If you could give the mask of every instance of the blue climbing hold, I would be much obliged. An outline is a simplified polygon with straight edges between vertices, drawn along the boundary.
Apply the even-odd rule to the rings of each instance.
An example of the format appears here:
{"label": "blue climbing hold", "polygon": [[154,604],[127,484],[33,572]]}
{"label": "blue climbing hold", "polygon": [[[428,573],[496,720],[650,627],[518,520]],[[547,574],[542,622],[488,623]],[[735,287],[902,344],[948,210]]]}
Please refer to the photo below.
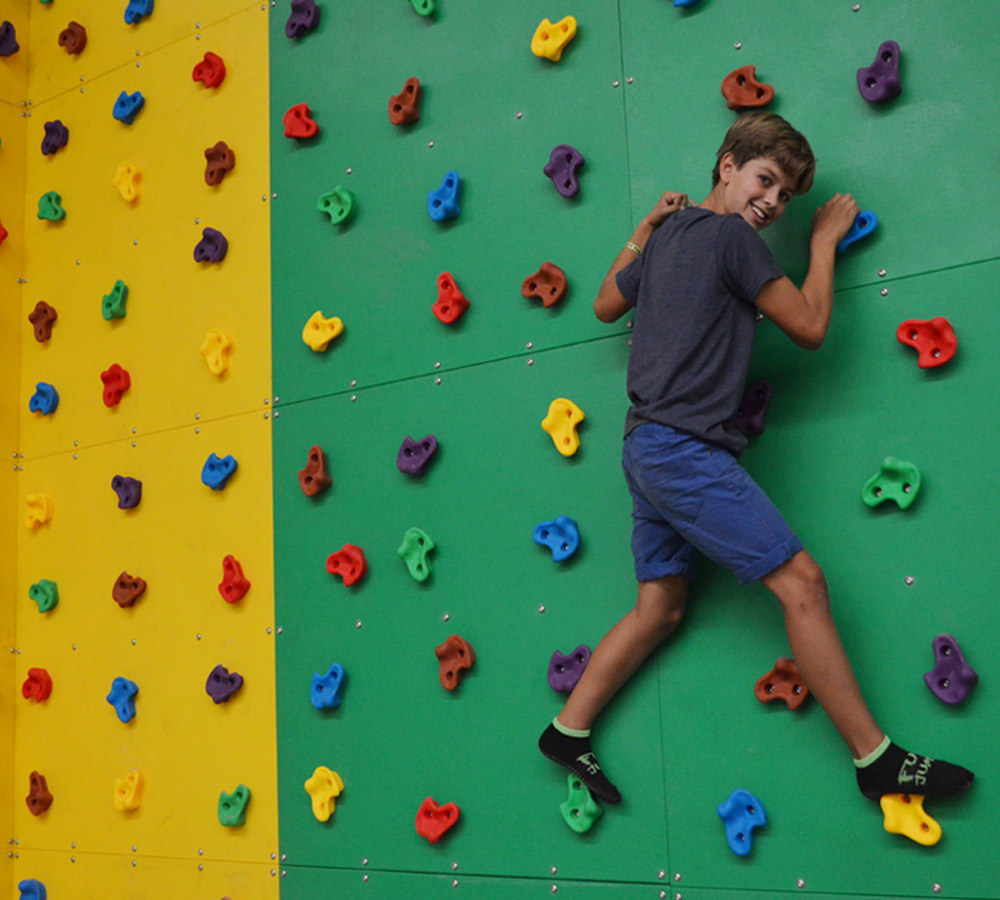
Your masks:
{"label": "blue climbing hold", "polygon": [[43,415],[48,415],[52,413],[57,409],[59,402],[59,394],[53,385],[42,382],[36,383],[36,390],[29,401],[29,410],[32,412],[39,412]]}
{"label": "blue climbing hold", "polygon": [[742,789],[736,789],[718,808],[718,814],[725,824],[727,841],[731,850],[737,855],[744,856],[750,853],[752,846],[752,832],[754,827],[766,825],[766,813],[759,799],[751,793]]}
{"label": "blue climbing hold", "polygon": [[237,461],[231,454],[221,459],[215,453],[211,453],[203,467],[201,478],[203,483],[214,490],[222,490],[226,485],[227,480],[237,469]]}
{"label": "blue climbing hold", "polygon": [[460,185],[460,179],[457,171],[451,170],[446,175],[442,183],[441,187],[428,193],[428,212],[433,221],[441,221],[459,216],[461,211],[457,202]]}
{"label": "blue climbing hold", "polygon": [[126,91],[122,91],[115,103],[113,111],[113,117],[127,125],[133,124],[135,117],[144,106],[144,96],[138,91],[130,95]]}
{"label": "blue climbing hold", "polygon": [[113,680],[111,690],[107,696],[107,701],[113,706],[120,721],[127,722],[136,716],[135,697],[139,689],[136,683],[122,677],[117,677]]}
{"label": "blue climbing hold", "polygon": [[124,16],[125,23],[130,25],[138,22],[143,18],[152,14],[154,6],[154,0],[129,0]]}
{"label": "blue climbing hold", "polygon": [[20,892],[20,900],[46,900],[47,894],[44,883],[35,879],[24,879],[18,883],[18,888]]}
{"label": "blue climbing hold", "polygon": [[690,8],[696,5],[700,0],[673,0],[673,6],[680,8]]}
{"label": "blue climbing hold", "polygon": [[837,253],[842,253],[853,243],[871,234],[877,228],[878,222],[875,212],[869,210],[858,213],[851,227],[845,236],[836,246]]}
{"label": "blue climbing hold", "polygon": [[311,703],[317,709],[330,709],[338,707],[341,702],[340,692],[344,680],[345,674],[343,667],[338,663],[333,663],[325,676],[315,672],[312,678],[310,692]]}
{"label": "blue climbing hold", "polygon": [[535,526],[533,536],[535,542],[550,549],[553,561],[562,562],[574,554],[579,547],[580,539],[578,526],[576,521],[566,516],[562,515],[553,521],[543,522]]}

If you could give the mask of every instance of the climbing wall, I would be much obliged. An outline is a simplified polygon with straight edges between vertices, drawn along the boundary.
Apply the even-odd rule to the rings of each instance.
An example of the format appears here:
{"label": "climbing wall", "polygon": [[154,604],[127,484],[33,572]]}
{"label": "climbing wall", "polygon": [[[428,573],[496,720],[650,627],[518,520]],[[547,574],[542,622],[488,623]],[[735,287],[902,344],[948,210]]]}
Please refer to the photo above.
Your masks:
{"label": "climbing wall", "polygon": [[[21,66],[27,78],[14,98],[25,136],[2,147],[3,178],[21,179],[23,204],[11,217],[18,233],[1,250],[5,289],[4,342],[16,336],[21,363],[14,378],[21,433],[4,445],[18,448],[15,494],[5,511],[16,524],[17,582],[9,587],[16,615],[12,662],[13,766],[12,878],[2,890],[17,897],[16,884],[35,878],[51,896],[271,898],[277,894],[271,513],[268,147],[263,125],[267,99],[267,7],[244,0],[165,2],[129,25],[124,16],[141,4],[59,1],[15,5],[21,51],[0,66]],[[218,589],[229,554],[239,562],[252,587],[242,599],[229,604]],[[226,141],[237,162],[221,184],[207,185],[205,149]],[[245,679],[239,692],[217,705],[205,690],[209,675],[218,664]],[[252,792],[243,827],[220,823],[219,801],[242,785]],[[106,698],[119,677],[138,685],[134,719],[122,721]],[[195,262],[195,248],[207,226],[226,235],[230,250],[221,262]],[[199,350],[213,329],[231,340],[228,369],[215,374]],[[203,467],[212,454],[235,457],[239,469],[216,491],[202,482]],[[227,77],[212,89],[192,76],[208,51],[224,59]],[[106,405],[102,375],[116,364],[130,374],[130,384],[116,405]],[[44,776],[53,803],[36,817],[25,802],[32,771]],[[27,318],[41,301],[58,310],[50,338],[39,343]],[[123,510],[111,482],[120,475],[143,483],[139,505]],[[27,409],[40,381],[55,386],[60,402],[49,416]],[[88,44],[79,55],[68,54],[58,39],[71,21],[85,26]],[[52,695],[40,701],[21,696],[35,668],[51,676]],[[68,127],[68,143],[49,156],[39,151],[50,121]],[[130,125],[113,116],[121,93],[146,100]],[[32,530],[24,519],[39,494],[51,501],[51,519]],[[45,580],[56,584],[59,604],[43,612],[29,594]],[[58,221],[38,218],[40,197],[57,192],[66,216]],[[132,606],[112,589],[131,579],[144,579],[147,589]],[[116,317],[107,317],[118,280],[127,287],[127,301]],[[22,266],[7,260],[23,247]],[[123,163],[137,175],[122,181]]]}
{"label": "climbing wall", "polygon": [[[998,623],[990,588],[998,576],[989,448],[995,435],[996,238],[990,223],[1000,187],[994,169],[977,162],[998,137],[987,91],[998,26],[989,3],[800,4],[707,0],[683,10],[664,0],[581,1],[564,9],[518,0],[489,8],[440,0],[429,17],[401,0],[372,21],[368,3],[323,4],[319,26],[295,39],[285,34],[289,2],[271,12],[271,93],[275,519],[279,797],[283,896],[434,896],[457,886],[473,896],[717,896],[986,897],[996,893],[987,816],[1000,797],[987,776],[959,801],[928,804],[945,837],[930,849],[883,831],[881,812],[857,793],[847,752],[814,701],[795,713],[754,699],[754,683],[788,650],[778,607],[768,593],[705,565],[686,627],[639,675],[600,721],[596,746],[626,800],[578,835],[560,817],[567,777],[537,754],[535,739],[563,702],[545,681],[550,654],[595,642],[633,603],[629,505],[619,466],[629,323],[599,324],[590,304],[614,255],[664,189],[707,195],[715,150],[734,117],[718,90],[726,73],[749,63],[777,91],[772,107],[809,136],[820,162],[816,185],[766,237],[790,275],[804,274],[811,212],[836,191],[851,191],[881,225],[839,261],[836,317],[823,350],[808,354],[763,323],[752,372],[775,385],[767,429],[744,458],[826,570],[845,641],[878,717],[899,742],[984,770],[1000,719],[989,639]],[[923,685],[935,634],[953,633],[982,680],[963,706],[947,708]],[[955,325],[960,351],[945,368],[925,372],[894,336],[900,321],[942,315]],[[888,454],[915,462],[924,484],[909,510],[864,505],[861,488]],[[769,814],[746,859],[729,851],[715,807],[738,787],[757,794]],[[860,97],[854,75],[888,38],[901,44],[903,96],[877,108]],[[562,396],[585,411],[579,452],[566,459],[539,425],[553,400]],[[577,198],[563,199],[541,171],[556,144],[573,145],[586,157]],[[581,548],[561,565],[531,539],[534,526],[562,514],[580,523]],[[531,55],[529,43],[541,19],[571,14],[580,29],[557,63]],[[476,662],[455,692],[442,688],[435,648],[454,633],[474,647]],[[551,309],[520,295],[521,282],[549,260],[566,271],[569,294]],[[459,822],[434,845],[415,833],[414,820],[424,798],[460,806]],[[318,822],[303,784],[323,765],[344,783],[330,819]],[[428,580],[414,581],[396,550],[412,526],[434,541]],[[404,438],[434,435],[440,446],[422,478],[401,473],[395,459]],[[388,121],[388,101],[413,76],[423,84],[420,121],[399,128]],[[472,305],[454,326],[431,314],[442,272],[448,272]],[[327,558],[349,544],[364,549],[369,571],[351,587],[327,571]],[[460,177],[459,218],[432,222],[426,198],[453,171]],[[315,445],[324,450],[333,486],[312,498],[297,479]],[[310,682],[337,664],[343,668],[338,707],[316,709]],[[344,325],[323,353],[306,346],[302,330],[314,312]],[[320,131],[312,138],[286,138],[282,116],[306,103]],[[337,225],[317,207],[323,194],[354,195],[353,216]]]}

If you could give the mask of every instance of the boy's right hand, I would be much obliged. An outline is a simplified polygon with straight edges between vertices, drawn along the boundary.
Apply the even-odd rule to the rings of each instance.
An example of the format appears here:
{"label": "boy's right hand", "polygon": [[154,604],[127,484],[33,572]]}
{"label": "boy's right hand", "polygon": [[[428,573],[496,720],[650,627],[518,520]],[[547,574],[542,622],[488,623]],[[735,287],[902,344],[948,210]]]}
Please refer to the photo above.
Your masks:
{"label": "boy's right hand", "polygon": [[817,209],[813,217],[812,236],[813,240],[831,241],[835,245],[846,235],[860,211],[851,194],[844,194],[836,193],[823,206]]}

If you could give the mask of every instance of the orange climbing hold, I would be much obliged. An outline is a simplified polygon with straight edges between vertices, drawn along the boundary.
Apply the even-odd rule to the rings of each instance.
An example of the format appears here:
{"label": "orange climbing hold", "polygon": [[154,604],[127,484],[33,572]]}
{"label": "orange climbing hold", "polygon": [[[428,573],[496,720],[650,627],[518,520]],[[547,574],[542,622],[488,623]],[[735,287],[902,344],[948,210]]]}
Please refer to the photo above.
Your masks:
{"label": "orange climbing hold", "polygon": [[754,65],[747,65],[736,69],[727,75],[722,82],[721,91],[730,109],[736,109],[752,107],[762,107],[768,105],[774,97],[774,88],[757,80]]}
{"label": "orange climbing hold", "polygon": [[439,661],[439,676],[442,686],[449,691],[455,690],[462,681],[463,673],[475,663],[476,657],[472,647],[465,639],[458,635],[451,635],[447,640],[435,648],[435,654]]}
{"label": "orange climbing hold", "polygon": [[766,703],[776,699],[783,699],[787,704],[789,709],[796,710],[805,700],[809,694],[809,689],[805,684],[794,660],[787,657],[782,657],[777,660],[773,669],[758,680],[755,687],[755,694],[758,700]]}

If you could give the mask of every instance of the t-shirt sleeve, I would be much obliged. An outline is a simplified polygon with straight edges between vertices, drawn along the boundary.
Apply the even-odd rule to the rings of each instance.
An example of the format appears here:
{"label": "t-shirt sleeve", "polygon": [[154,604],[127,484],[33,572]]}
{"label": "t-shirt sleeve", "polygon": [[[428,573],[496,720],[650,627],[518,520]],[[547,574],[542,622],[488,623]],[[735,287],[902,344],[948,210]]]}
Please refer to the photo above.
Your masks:
{"label": "t-shirt sleeve", "polygon": [[784,272],[777,263],[770,249],[757,232],[739,216],[727,216],[720,233],[719,256],[721,275],[726,286],[733,294],[753,305],[762,288],[767,282],[784,276]]}
{"label": "t-shirt sleeve", "polygon": [[620,292],[630,307],[635,307],[638,297],[643,264],[643,258],[641,254],[616,274],[616,283]]}

